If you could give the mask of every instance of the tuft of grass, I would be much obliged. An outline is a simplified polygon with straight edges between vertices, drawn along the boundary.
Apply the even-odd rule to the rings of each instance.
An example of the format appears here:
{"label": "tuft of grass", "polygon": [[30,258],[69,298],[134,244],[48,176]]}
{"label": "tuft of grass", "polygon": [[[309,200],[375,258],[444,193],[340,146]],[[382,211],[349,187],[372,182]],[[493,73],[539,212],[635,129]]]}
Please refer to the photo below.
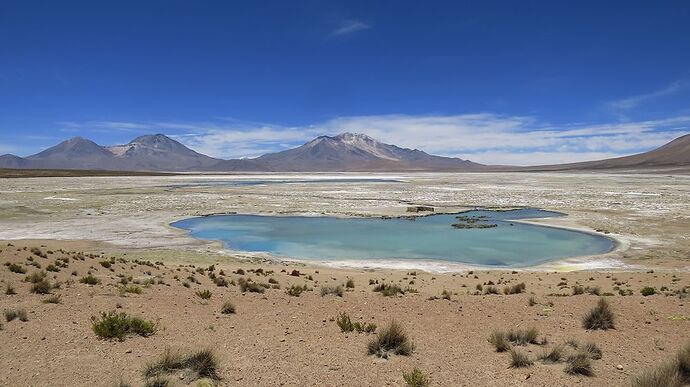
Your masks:
{"label": "tuft of grass", "polygon": [[19,308],[21,309],[9,309],[4,311],[4,315],[7,322],[10,322],[16,319],[18,319],[23,322],[29,321],[28,320],[28,316],[26,311],[27,310]]}
{"label": "tuft of grass", "polygon": [[26,268],[19,264],[15,263],[12,263],[8,265],[8,268],[11,272],[20,274],[24,274],[27,272]]}
{"label": "tuft of grass", "polygon": [[600,298],[596,307],[595,307],[586,314],[583,319],[583,328],[591,330],[598,330],[596,329],[606,330],[615,328],[615,317],[606,299]]}
{"label": "tuft of grass", "polygon": [[147,379],[145,382],[144,387],[167,387],[171,384],[170,383],[168,379],[163,377],[153,377],[155,378]]}
{"label": "tuft of grass", "polygon": [[404,294],[404,290],[399,287],[398,285],[392,284],[380,284],[373,288],[374,293],[375,292],[379,292],[384,296],[394,296],[398,294]]}
{"label": "tuft of grass", "polygon": [[159,378],[169,374],[184,371],[191,374],[193,380],[197,379],[206,378],[213,380],[220,380],[217,371],[219,366],[219,362],[214,352],[209,349],[204,349],[185,355],[167,349],[159,359],[152,363],[148,364],[144,372],[144,376],[148,379],[153,378]]}
{"label": "tuft of grass", "polygon": [[510,350],[510,342],[507,338],[505,333],[497,330],[492,332],[488,339],[489,342],[495,346],[496,352],[504,352]]}
{"label": "tuft of grass", "polygon": [[236,309],[234,304],[232,302],[228,301],[226,301],[221,308],[221,313],[224,314],[234,314],[236,313]]}
{"label": "tuft of grass", "polygon": [[352,322],[348,314],[344,312],[341,312],[336,319],[336,323],[340,328],[342,333],[343,332],[351,332],[354,330]]}
{"label": "tuft of grass", "polygon": [[202,299],[207,300],[211,298],[212,294],[212,292],[207,289],[203,290],[200,290],[195,292],[195,295]]}
{"label": "tuft of grass", "polygon": [[594,360],[598,360],[602,358],[602,352],[601,350],[595,343],[591,342],[586,342],[581,348],[580,346],[581,351],[587,354],[590,358]]}
{"label": "tuft of grass", "polygon": [[528,329],[524,330],[523,329],[511,330],[507,332],[507,339],[511,342],[517,345],[539,344],[537,340],[539,332],[536,328],[533,327]]}
{"label": "tuft of grass", "polygon": [[528,301],[528,305],[530,306],[534,306],[538,304],[535,297],[533,296],[531,296]]}
{"label": "tuft of grass", "polygon": [[503,291],[505,295],[519,294],[524,292],[526,288],[526,286],[524,282],[512,286],[504,288],[504,291]]}
{"label": "tuft of grass", "polygon": [[575,375],[592,376],[593,374],[590,356],[587,352],[581,351],[575,354],[568,357],[566,361],[567,363],[565,368],[565,372],[569,374]]}
{"label": "tuft of grass", "polygon": [[654,287],[650,287],[646,286],[641,289],[641,294],[646,297],[646,296],[650,296],[655,294],[656,293],[656,289]]}
{"label": "tuft of grass", "polygon": [[299,297],[301,293],[307,289],[306,283],[304,286],[292,285],[290,288],[286,289],[286,294],[291,295],[289,296]]}
{"label": "tuft of grass", "polygon": [[91,274],[87,274],[89,275],[83,277],[78,281],[81,283],[83,283],[89,285],[95,285],[100,284],[101,280]]}
{"label": "tuft of grass", "polygon": [[395,321],[391,321],[388,326],[381,330],[373,340],[368,343],[368,354],[386,358],[390,352],[397,355],[410,356],[414,350],[414,344],[404,331],[401,325]]}
{"label": "tuft of grass", "polygon": [[32,293],[41,294],[49,294],[52,288],[53,288],[49,281],[45,279],[43,279],[40,281],[32,284],[30,290]]}
{"label": "tuft of grass", "polygon": [[142,319],[137,317],[130,317],[125,313],[107,312],[109,313],[102,312],[100,318],[92,317],[92,328],[94,332],[99,338],[108,339],[117,339],[122,342],[127,335],[139,335],[145,337],[149,336],[155,333],[157,328],[154,323]]}
{"label": "tuft of grass", "polygon": [[488,286],[484,288],[483,294],[488,295],[495,295],[499,294],[498,288],[495,286]]}
{"label": "tuft of grass", "polygon": [[341,297],[343,297],[344,291],[342,285],[337,285],[339,286],[322,286],[320,289],[321,296],[325,296],[331,294]]}
{"label": "tuft of grass", "polygon": [[250,291],[248,292],[260,293],[264,293],[266,288],[257,283],[253,282],[247,281],[243,278],[241,278],[238,283],[239,283],[240,289],[243,292]]}
{"label": "tuft of grass", "polygon": [[355,284],[353,279],[348,279],[345,286],[346,286],[347,289],[353,289],[355,288]]}
{"label": "tuft of grass", "polygon": [[32,283],[36,283],[41,281],[46,278],[47,275],[45,271],[38,271],[30,274],[26,276],[24,281],[27,282]]}
{"label": "tuft of grass", "polygon": [[542,352],[538,357],[538,359],[546,363],[559,363],[562,359],[564,354],[564,350],[563,346],[558,346],[554,347],[550,350]]}
{"label": "tuft of grass", "polygon": [[118,288],[121,294],[122,293],[142,294],[143,290],[139,286],[135,285],[122,285]]}
{"label": "tuft of grass", "polygon": [[532,365],[533,363],[526,354],[521,351],[517,350],[511,348],[509,351],[511,358],[510,368],[515,368],[528,367]]}
{"label": "tuft of grass", "polygon": [[6,286],[5,294],[8,295],[16,295],[17,293],[13,285],[9,283],[7,283]]}
{"label": "tuft of grass", "polygon": [[59,304],[62,302],[61,299],[61,295],[57,294],[50,296],[44,300],[43,299],[43,303],[48,304]]}
{"label": "tuft of grass", "polygon": [[424,372],[417,368],[414,368],[410,373],[403,372],[403,378],[405,382],[407,387],[426,387],[430,385],[430,380],[428,376]]}
{"label": "tuft of grass", "polygon": [[673,358],[653,368],[647,369],[641,374],[635,377],[632,383],[633,387],[654,387],[659,386],[678,387],[690,385],[690,343],[686,343]]}

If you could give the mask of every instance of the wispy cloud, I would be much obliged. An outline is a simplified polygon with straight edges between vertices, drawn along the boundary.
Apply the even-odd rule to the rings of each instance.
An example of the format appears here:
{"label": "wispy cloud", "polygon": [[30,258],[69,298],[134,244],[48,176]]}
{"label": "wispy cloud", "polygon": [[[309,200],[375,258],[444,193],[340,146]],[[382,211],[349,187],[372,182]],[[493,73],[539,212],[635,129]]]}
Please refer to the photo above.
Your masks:
{"label": "wispy cloud", "polygon": [[337,28],[331,31],[328,36],[329,38],[342,37],[351,35],[364,30],[370,29],[371,25],[362,21],[358,20],[346,20]]}
{"label": "wispy cloud", "polygon": [[674,95],[683,91],[690,90],[690,78],[685,78],[674,81],[664,87],[649,93],[641,94],[621,99],[607,102],[607,106],[612,109],[622,111],[633,109],[645,103],[653,101],[662,98]]}
{"label": "wispy cloud", "polygon": [[384,142],[404,147],[420,149],[432,154],[459,157],[487,164],[504,164],[527,165],[570,162],[598,159],[636,153],[654,148],[690,131],[690,116],[680,116],[657,120],[618,123],[554,125],[532,116],[508,116],[488,113],[457,115],[378,115],[341,117],[310,125],[290,127],[270,124],[220,120],[205,122],[164,122],[134,123],[99,121],[90,123],[96,128],[136,127],[149,132],[175,133],[173,137],[199,152],[223,158],[255,157],[262,154],[283,150],[302,144],[320,135],[335,135],[346,131],[364,133]]}

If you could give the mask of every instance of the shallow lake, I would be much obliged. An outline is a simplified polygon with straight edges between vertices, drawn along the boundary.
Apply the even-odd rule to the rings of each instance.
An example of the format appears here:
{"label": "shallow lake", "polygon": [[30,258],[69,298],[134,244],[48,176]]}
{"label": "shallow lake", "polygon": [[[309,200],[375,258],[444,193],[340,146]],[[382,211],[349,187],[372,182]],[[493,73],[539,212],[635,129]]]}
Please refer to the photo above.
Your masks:
{"label": "shallow lake", "polygon": [[514,220],[559,216],[563,214],[533,209],[521,209],[508,211],[495,211],[479,210],[460,213],[419,217],[414,220],[405,219],[309,217],[294,216],[221,215],[186,219],[171,225],[186,230],[195,238],[222,241],[227,249],[255,252],[265,252],[281,257],[320,260],[408,260],[443,261],[479,265],[512,267],[529,266],[569,257],[602,254],[612,250],[615,244],[611,239],[597,235],[549,227],[519,223]]}

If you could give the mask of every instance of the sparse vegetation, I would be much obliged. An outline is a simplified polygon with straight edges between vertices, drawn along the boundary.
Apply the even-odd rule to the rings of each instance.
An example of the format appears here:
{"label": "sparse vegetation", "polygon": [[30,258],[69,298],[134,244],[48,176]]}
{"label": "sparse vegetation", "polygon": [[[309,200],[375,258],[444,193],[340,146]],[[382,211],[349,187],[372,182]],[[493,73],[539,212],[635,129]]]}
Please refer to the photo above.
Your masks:
{"label": "sparse vegetation", "polygon": [[61,297],[59,294],[55,294],[48,297],[44,300],[43,299],[43,303],[50,304],[59,304],[63,301],[61,301]]}
{"label": "sparse vegetation", "polygon": [[408,337],[401,325],[394,321],[392,321],[388,326],[381,330],[373,340],[368,343],[368,354],[386,358],[387,358],[389,353],[407,356],[411,355],[414,350],[414,344]]}
{"label": "sparse vegetation", "polygon": [[236,309],[234,304],[232,302],[226,301],[223,305],[221,309],[221,313],[224,314],[234,314],[236,313]]}
{"label": "sparse vegetation", "polygon": [[49,294],[52,288],[53,288],[49,281],[45,279],[43,279],[31,285],[30,290],[32,293],[41,294]]}
{"label": "sparse vegetation", "polygon": [[690,343],[687,343],[674,357],[663,363],[653,368],[649,368],[639,375],[635,377],[632,383],[633,387],[655,387],[659,386],[676,387],[686,386],[690,384]]}
{"label": "sparse vegetation", "polygon": [[341,297],[343,297],[344,291],[342,285],[337,285],[339,286],[323,286],[320,288],[320,292],[321,296],[324,296],[332,294]]}
{"label": "sparse vegetation", "polygon": [[81,283],[83,283],[89,285],[95,285],[100,284],[101,280],[91,274],[87,274],[89,275],[83,277],[78,281]]}
{"label": "sparse vegetation", "polygon": [[188,375],[191,380],[206,378],[213,380],[220,380],[217,371],[219,366],[219,362],[214,352],[209,349],[200,350],[196,352],[186,355],[180,354],[169,349],[156,361],[148,364],[144,372],[144,376],[148,379],[165,376],[169,374],[182,372]]}
{"label": "sparse vegetation", "polygon": [[411,372],[407,373],[403,372],[403,378],[405,382],[408,387],[425,387],[430,385],[430,381],[426,374],[422,371],[415,367]]}
{"label": "sparse vegetation", "polygon": [[103,312],[100,318],[92,317],[92,328],[94,332],[99,338],[108,339],[117,339],[123,341],[127,335],[138,335],[146,337],[155,333],[156,327],[154,323],[137,317],[130,317],[125,313]]}
{"label": "sparse vegetation", "polygon": [[246,291],[257,293],[264,293],[267,287],[261,286],[262,285],[251,281],[248,281],[243,278],[241,278],[238,283],[239,283],[240,289],[243,292],[248,292]]}
{"label": "sparse vegetation", "polygon": [[567,363],[565,368],[565,372],[569,374],[589,376],[592,376],[593,374],[590,356],[584,351],[581,351],[577,353],[568,357],[567,359]]}
{"label": "sparse vegetation", "polygon": [[615,318],[613,313],[610,308],[609,303],[604,298],[600,298],[596,307],[595,307],[583,317],[583,328],[591,330],[598,330],[596,329],[606,330],[615,328]]}
{"label": "sparse vegetation", "polygon": [[643,296],[650,296],[655,294],[656,293],[656,289],[654,287],[650,287],[646,286],[647,287],[643,287],[640,292]]}
{"label": "sparse vegetation", "polygon": [[353,289],[355,288],[355,284],[353,279],[348,279],[345,286],[346,286],[347,289]]}
{"label": "sparse vegetation", "polygon": [[299,297],[302,292],[306,290],[307,290],[307,288],[306,284],[302,286],[294,285],[293,284],[290,288],[286,289],[286,294],[291,295],[289,296]]}
{"label": "sparse vegetation", "polygon": [[497,352],[504,352],[510,350],[510,342],[507,338],[505,333],[501,331],[495,331],[489,336],[488,341],[493,344]]}
{"label": "sparse vegetation", "polygon": [[205,290],[200,290],[195,292],[195,295],[200,298],[206,300],[210,299],[212,296],[212,292],[207,289],[203,289]]}
{"label": "sparse vegetation", "polygon": [[384,296],[393,296],[399,294],[404,294],[404,290],[399,287],[398,285],[392,284],[380,284],[373,288],[374,293],[375,292],[379,292]]}
{"label": "sparse vegetation", "polygon": [[352,322],[348,314],[344,312],[341,312],[336,319],[336,324],[338,325],[342,332],[351,332],[355,331],[359,333],[365,332],[367,333],[371,333],[375,332],[377,326],[372,323],[368,323]]}
{"label": "sparse vegetation", "polygon": [[16,319],[18,319],[23,322],[29,321],[28,320],[28,316],[26,311],[27,310],[19,308],[21,309],[8,309],[4,311],[4,315],[7,322],[10,322]]}
{"label": "sparse vegetation", "polygon": [[546,363],[556,363],[560,362],[564,355],[564,347],[559,345],[552,348],[552,349],[542,352],[538,357],[538,359]]}
{"label": "sparse vegetation", "polygon": [[15,295],[17,294],[15,289],[13,285],[9,283],[7,283],[6,286],[5,294],[8,295]]}
{"label": "sparse vegetation", "polygon": [[11,272],[21,274],[25,274],[27,271],[25,267],[16,263],[12,263],[8,265],[8,268]]}
{"label": "sparse vegetation", "polygon": [[509,351],[511,358],[510,368],[515,368],[528,367],[532,365],[533,363],[526,354],[521,351],[511,348]]}

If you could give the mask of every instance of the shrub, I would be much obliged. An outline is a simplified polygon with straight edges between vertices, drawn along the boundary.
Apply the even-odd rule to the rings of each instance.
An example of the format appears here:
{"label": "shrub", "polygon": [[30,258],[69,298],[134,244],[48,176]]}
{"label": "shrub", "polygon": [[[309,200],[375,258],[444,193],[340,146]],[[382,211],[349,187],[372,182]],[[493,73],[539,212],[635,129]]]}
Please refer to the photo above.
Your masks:
{"label": "shrub", "polygon": [[197,291],[196,290],[195,295],[202,299],[206,300],[211,298],[212,294],[212,292],[207,289],[203,290]]}
{"label": "shrub", "polygon": [[289,274],[292,276],[298,277],[300,276],[300,272],[297,270],[291,270],[293,271]]}
{"label": "shrub", "polygon": [[542,352],[538,357],[541,360],[546,363],[555,363],[560,362],[563,357],[564,348],[561,345],[554,347],[551,350]]}
{"label": "shrub", "polygon": [[32,293],[41,294],[47,294],[51,292],[52,286],[48,280],[44,279],[40,281],[32,284],[30,290]]}
{"label": "shrub", "polygon": [[301,293],[307,289],[306,283],[304,286],[302,286],[292,285],[290,288],[286,289],[286,294],[291,295],[289,296],[299,297]]}
{"label": "shrub", "polygon": [[535,297],[533,296],[531,296],[528,301],[528,305],[530,306],[534,306],[538,304]]}
{"label": "shrub", "polygon": [[9,283],[6,284],[6,289],[5,294],[8,295],[15,295],[17,294],[15,289],[13,285]]}
{"label": "shrub", "polygon": [[123,285],[119,287],[119,291],[122,293],[142,294],[142,290],[139,286],[135,285]]}
{"label": "shrub", "polygon": [[612,312],[608,303],[604,298],[600,298],[596,307],[595,307],[583,317],[583,328],[591,330],[598,330],[596,329],[606,330],[615,328],[615,320],[613,312]]}
{"label": "shrub", "polygon": [[341,312],[336,319],[336,323],[340,328],[342,333],[343,332],[351,332],[354,330],[352,322],[348,314],[344,312]]}
{"label": "shrub", "polygon": [[41,281],[46,278],[47,274],[43,271],[37,271],[39,272],[34,272],[30,274],[25,277],[25,282],[34,283],[40,282]]}
{"label": "shrub", "polygon": [[167,387],[171,384],[170,383],[168,379],[163,377],[153,377],[155,378],[147,379],[145,382],[144,387]]}
{"label": "shrub", "polygon": [[223,305],[221,309],[221,313],[224,314],[232,314],[236,313],[236,309],[234,304],[232,302],[226,301]]}
{"label": "shrub", "polygon": [[345,286],[349,289],[353,289],[355,288],[355,284],[353,280],[354,279],[348,279]]}
{"label": "shrub", "polygon": [[368,347],[368,353],[371,355],[375,355],[386,358],[390,353],[407,356],[411,355],[414,350],[414,344],[408,337],[401,326],[397,322],[393,321],[377,334],[376,338],[369,342]]}
{"label": "shrub", "polygon": [[451,300],[452,293],[449,291],[444,289],[441,294],[442,299]]}
{"label": "shrub", "polygon": [[228,287],[229,283],[225,278],[221,277],[215,277],[214,279],[213,277],[213,282],[219,287]]}
{"label": "shrub", "polygon": [[404,292],[398,285],[392,284],[380,284],[373,288],[374,293],[375,292],[379,292],[384,296],[393,296],[397,294],[404,294]]}
{"label": "shrub", "polygon": [[680,387],[690,384],[690,343],[687,343],[673,358],[657,367],[646,370],[642,374],[637,376],[633,381],[633,387],[654,387],[659,386]]}
{"label": "shrub", "polygon": [[403,378],[405,382],[408,387],[425,387],[430,385],[430,381],[426,374],[420,370],[415,367],[411,372],[407,373],[403,372]]}
{"label": "shrub", "polygon": [[21,265],[16,263],[12,263],[8,265],[8,268],[11,272],[21,274],[25,274],[27,270]]}
{"label": "shrub", "polygon": [[655,288],[651,287],[643,287],[640,292],[643,296],[647,296],[654,295],[656,292]]}
{"label": "shrub", "polygon": [[507,335],[507,339],[511,342],[518,345],[534,344],[538,344],[537,340],[538,336],[538,330],[534,327],[524,330],[520,329],[508,331]]}
{"label": "shrub", "polygon": [[92,328],[94,332],[99,338],[108,339],[116,338],[122,342],[127,335],[138,335],[146,337],[155,333],[156,329],[155,324],[137,317],[131,317],[124,313],[109,312],[107,313],[101,313],[101,318],[92,317]]}
{"label": "shrub", "polygon": [[4,311],[5,318],[7,322],[11,322],[15,319],[19,319],[20,321],[24,322],[28,321],[28,317],[27,313],[25,309],[10,309]]}
{"label": "shrub", "polygon": [[511,358],[510,368],[515,368],[528,367],[532,365],[533,363],[528,357],[527,355],[520,351],[511,348],[509,351]]}
{"label": "shrub", "polygon": [[488,341],[493,344],[497,352],[504,352],[510,350],[510,342],[507,338],[504,332],[500,331],[495,331],[489,336]]}
{"label": "shrub", "polygon": [[484,288],[484,292],[482,292],[486,295],[499,294],[498,288],[494,286],[488,286]]}
{"label": "shrub", "polygon": [[512,286],[513,287],[508,287],[504,288],[504,294],[508,295],[513,294],[519,294],[525,291],[526,287],[525,283],[521,283],[517,284]]}
{"label": "shrub", "polygon": [[51,263],[52,264],[50,264],[46,266],[46,270],[52,272],[58,272],[61,270],[58,267]]}
{"label": "shrub", "polygon": [[585,352],[581,351],[567,358],[567,364],[565,368],[565,373],[572,374],[588,376],[592,376],[593,372],[591,366],[591,360],[589,355]]}
{"label": "shrub", "polygon": [[584,288],[584,287],[579,285],[575,285],[572,289],[572,294],[575,295],[579,295],[584,294],[585,289]]}
{"label": "shrub", "polygon": [[43,303],[50,304],[60,304],[61,302],[61,296],[58,294],[54,295],[52,295],[47,298],[44,301],[43,299]]}
{"label": "shrub", "polygon": [[322,286],[320,289],[321,296],[325,296],[331,294],[341,297],[343,297],[344,291],[342,285],[337,285],[339,286]]}
{"label": "shrub", "polygon": [[219,362],[215,354],[212,350],[208,349],[201,350],[187,355],[183,355],[173,352],[168,349],[160,359],[148,365],[144,372],[145,378],[151,378],[160,377],[167,374],[176,373],[180,371],[186,371],[193,374],[193,379],[206,378],[216,380],[220,379],[217,373]]}
{"label": "shrub", "polygon": [[78,281],[81,283],[87,284],[90,285],[95,285],[100,284],[101,280],[96,277],[90,274],[88,275],[83,277]]}
{"label": "shrub", "polygon": [[590,358],[594,360],[598,360],[602,358],[602,352],[601,350],[595,343],[591,342],[587,342],[587,343],[583,345],[580,349],[590,357]]}
{"label": "shrub", "polygon": [[239,280],[239,285],[242,292],[246,292],[246,291],[258,293],[264,293],[264,292],[266,288],[254,282],[247,281],[242,278],[242,279]]}

